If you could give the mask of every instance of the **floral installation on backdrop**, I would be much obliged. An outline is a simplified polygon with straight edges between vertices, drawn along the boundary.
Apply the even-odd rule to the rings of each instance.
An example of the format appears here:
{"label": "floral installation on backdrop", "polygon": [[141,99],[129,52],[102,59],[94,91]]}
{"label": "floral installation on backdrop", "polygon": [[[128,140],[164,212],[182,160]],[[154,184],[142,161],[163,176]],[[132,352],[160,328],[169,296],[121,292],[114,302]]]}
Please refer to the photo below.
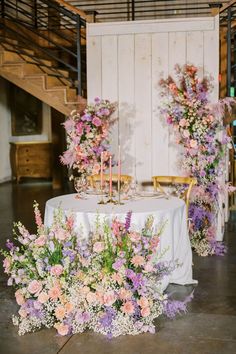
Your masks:
{"label": "floral installation on backdrop", "polygon": [[111,116],[116,108],[116,104],[96,97],[93,104],[89,104],[81,114],[75,110],[74,110],[63,124],[65,128],[67,137],[67,149],[60,158],[62,164],[67,165],[71,172],[70,179],[74,179],[74,173],[79,176],[86,177],[90,175],[98,174],[100,170],[101,153],[103,152],[103,164],[105,170],[109,165],[109,158],[111,154],[109,151],[109,143],[108,136],[110,127],[115,123],[116,119],[112,119]]}
{"label": "floral installation on backdrop", "polygon": [[[193,189],[189,211],[190,225],[190,234],[192,246],[198,254],[202,256],[213,255],[222,255],[226,252],[226,248],[223,243],[216,241],[217,214],[219,211],[219,197],[225,188],[221,179],[225,168],[223,158],[225,156],[226,148],[230,146],[230,140],[223,125],[223,116],[226,108],[231,113],[231,105],[236,102],[234,98],[221,99],[218,103],[212,104],[210,101],[209,94],[212,88],[211,82],[211,78],[205,77],[199,80],[197,67],[190,65],[180,66],[176,64],[175,71],[178,80],[176,82],[171,76],[164,80],[159,81],[162,89],[163,104],[161,108],[161,112],[166,119],[168,125],[173,126],[176,142],[184,147],[184,151],[181,160],[182,168],[187,175],[197,178],[198,183]],[[163,97],[168,97],[165,101]],[[228,188],[232,190],[232,186]]]}
{"label": "floral installation on backdrop", "polygon": [[115,218],[110,226],[105,220],[101,222],[98,214],[91,239],[84,239],[80,231],[75,231],[73,215],[64,216],[62,210],[58,209],[54,216],[53,223],[49,229],[43,225],[40,212],[35,202],[34,209],[37,228],[37,234],[31,234],[20,222],[15,224],[15,237],[17,244],[7,241],[8,251],[0,250],[5,257],[3,263],[5,271],[9,277],[8,284],[16,289],[15,294],[16,301],[20,308],[17,315],[13,315],[13,323],[18,326],[20,335],[37,330],[43,327],[56,329],[59,335],[66,335],[83,332],[87,329],[112,337],[128,334],[134,335],[144,332],[155,332],[154,320],[163,314],[171,318],[176,314],[186,311],[186,303],[191,300],[192,294],[183,301],[170,300],[160,289],[160,283],[163,277],[167,276],[178,266],[178,262],[166,262],[159,260],[162,256],[158,250],[159,238],[165,224],[161,225],[155,230],[153,216],[148,217],[145,226],[141,232],[137,232],[131,229],[131,212],[127,213],[124,224]]}

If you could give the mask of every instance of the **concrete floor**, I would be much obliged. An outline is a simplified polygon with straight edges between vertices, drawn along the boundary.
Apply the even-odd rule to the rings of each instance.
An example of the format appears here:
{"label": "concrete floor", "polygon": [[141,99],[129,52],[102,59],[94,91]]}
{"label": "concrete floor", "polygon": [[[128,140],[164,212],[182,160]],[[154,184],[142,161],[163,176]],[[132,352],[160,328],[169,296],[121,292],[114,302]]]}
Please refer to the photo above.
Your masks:
{"label": "concrete floor", "polygon": [[[20,337],[17,333],[17,328],[11,324],[11,315],[18,310],[13,297],[13,289],[6,287],[6,279],[1,266],[0,275],[0,354],[101,354],[191,354],[195,353],[214,354],[236,354],[236,348],[236,211],[233,211],[226,229],[226,242],[229,248],[228,254],[224,257],[212,257],[202,258],[194,255],[194,278],[199,280],[199,284],[195,289],[193,302],[188,306],[188,314],[178,317],[174,320],[160,319],[157,323],[159,330],[155,335],[148,334],[121,337],[109,340],[100,335],[89,332],[68,337],[57,337],[55,330],[42,330],[38,332]],[[32,205],[34,200],[38,201],[43,213],[45,201],[53,196],[68,193],[69,189],[53,192],[49,183],[33,183],[23,183],[18,186],[10,183],[0,184],[0,247],[4,247],[6,238],[11,238],[12,222],[20,220],[27,227],[33,230],[33,214]],[[192,291],[192,286],[175,286],[171,285],[168,290],[174,293],[176,298],[180,298]]]}

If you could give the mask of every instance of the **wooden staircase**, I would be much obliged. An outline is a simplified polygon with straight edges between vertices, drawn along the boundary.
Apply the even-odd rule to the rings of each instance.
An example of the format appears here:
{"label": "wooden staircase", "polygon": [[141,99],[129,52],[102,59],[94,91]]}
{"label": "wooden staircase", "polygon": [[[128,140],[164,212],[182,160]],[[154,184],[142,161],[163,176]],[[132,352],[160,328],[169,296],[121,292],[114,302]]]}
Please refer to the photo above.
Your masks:
{"label": "wooden staircase", "polygon": [[15,7],[13,12],[13,3],[8,1],[2,0],[4,5],[0,7],[0,76],[24,90],[55,109],[64,115],[69,115],[71,111],[75,109],[80,111],[84,109],[86,105],[86,60],[86,20],[81,12],[72,6],[68,7],[67,3],[61,0],[37,0],[34,7],[31,2],[19,1],[14,5]]}
{"label": "wooden staircase", "polygon": [[[17,41],[10,39],[6,39],[4,43],[1,40],[0,49],[0,75],[7,80],[31,94],[50,106],[54,108],[65,115],[67,115],[74,109],[83,110],[86,104],[86,99],[77,95],[76,90],[77,89],[71,88],[71,82],[68,80],[69,74],[66,70],[56,70],[53,66],[53,62],[43,59],[40,60],[40,65],[36,60],[32,59],[34,52],[26,48],[22,48],[25,54],[18,54],[16,50],[18,44]],[[57,76],[57,74],[63,75],[63,79],[61,76]]]}

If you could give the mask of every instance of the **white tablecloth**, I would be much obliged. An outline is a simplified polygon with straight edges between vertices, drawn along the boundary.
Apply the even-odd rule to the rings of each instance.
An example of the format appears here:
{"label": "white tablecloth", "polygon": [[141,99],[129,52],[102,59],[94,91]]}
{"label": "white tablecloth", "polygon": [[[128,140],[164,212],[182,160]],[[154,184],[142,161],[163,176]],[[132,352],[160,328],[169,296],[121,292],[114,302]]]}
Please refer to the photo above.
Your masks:
{"label": "white tablecloth", "polygon": [[192,278],[192,252],[187,228],[186,213],[186,207],[184,202],[177,198],[172,198],[168,199],[162,198],[149,198],[130,201],[126,201],[124,205],[115,205],[111,204],[103,205],[98,204],[98,197],[94,196],[90,196],[86,199],[76,199],[76,194],[70,194],[53,198],[47,201],[46,205],[44,222],[46,226],[52,225],[54,210],[59,207],[63,210],[65,214],[74,214],[76,228],[83,228],[84,236],[88,237],[93,228],[98,212],[101,218],[106,218],[109,222],[115,217],[124,222],[127,211],[132,211],[132,216],[131,227],[138,230],[144,227],[145,221],[149,215],[153,215],[155,220],[154,225],[156,228],[160,222],[167,221],[166,225],[160,238],[160,252],[165,251],[162,260],[165,261],[178,261],[181,265],[181,267],[176,268],[170,277],[166,277],[162,286],[164,288],[170,283],[174,283],[183,285],[197,283]]}

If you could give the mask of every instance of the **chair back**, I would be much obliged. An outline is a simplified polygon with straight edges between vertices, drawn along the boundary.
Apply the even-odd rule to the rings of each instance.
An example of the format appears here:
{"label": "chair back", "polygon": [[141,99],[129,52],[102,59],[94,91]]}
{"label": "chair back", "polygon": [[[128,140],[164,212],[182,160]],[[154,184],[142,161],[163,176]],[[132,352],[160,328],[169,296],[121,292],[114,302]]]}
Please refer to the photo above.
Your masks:
{"label": "chair back", "polygon": [[[96,174],[88,177],[88,180],[92,188],[96,188],[96,183],[99,183],[101,179],[101,178],[100,174]],[[124,183],[131,184],[132,180],[132,177],[128,175],[121,175],[121,183]],[[110,179],[110,175],[108,174],[104,174],[103,176],[103,180],[106,182],[108,182]],[[118,182],[118,174],[112,174],[112,182]]]}
{"label": "chair back", "polygon": [[192,177],[172,176],[153,176],[152,178],[154,189],[156,192],[158,188],[162,193],[166,193],[162,185],[174,185],[179,184],[188,186],[185,190],[180,196],[180,198],[184,200],[186,204],[187,210],[187,214],[188,216],[188,212],[190,195],[192,188],[196,183],[197,185],[197,179]]}

